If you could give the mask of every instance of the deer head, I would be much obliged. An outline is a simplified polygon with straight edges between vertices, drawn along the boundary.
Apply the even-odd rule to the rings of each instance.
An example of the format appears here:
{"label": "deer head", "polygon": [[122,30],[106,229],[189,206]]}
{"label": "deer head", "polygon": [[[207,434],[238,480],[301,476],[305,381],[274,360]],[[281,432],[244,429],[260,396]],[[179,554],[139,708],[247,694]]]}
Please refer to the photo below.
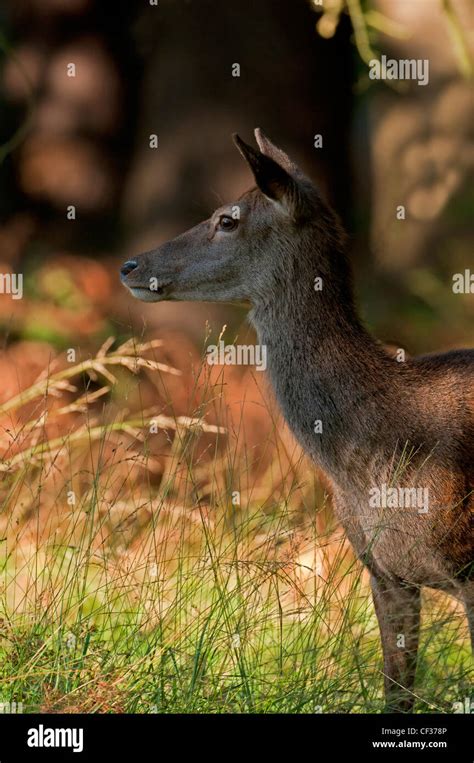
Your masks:
{"label": "deer head", "polygon": [[317,190],[282,150],[273,145],[260,129],[255,129],[259,151],[247,144],[237,135],[232,136],[237,147],[248,163],[257,185],[238,199],[217,209],[210,218],[172,240],[125,263],[121,269],[121,281],[136,298],[149,302],[181,300],[244,302],[254,305],[266,300],[275,285],[286,280],[305,249],[310,249],[313,257],[322,247],[318,247],[318,239],[327,238],[329,232],[338,228],[335,219],[322,201]]}

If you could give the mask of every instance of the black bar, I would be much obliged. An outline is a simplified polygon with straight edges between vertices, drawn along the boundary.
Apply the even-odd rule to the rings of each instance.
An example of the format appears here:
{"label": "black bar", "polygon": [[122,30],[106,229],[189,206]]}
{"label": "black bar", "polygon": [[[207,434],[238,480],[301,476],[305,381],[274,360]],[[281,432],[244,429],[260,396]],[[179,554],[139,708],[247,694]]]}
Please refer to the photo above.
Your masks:
{"label": "black bar", "polygon": [[[264,762],[274,754],[281,760],[285,749],[298,757],[304,749],[316,762],[329,754],[336,759],[345,756],[377,760],[410,758],[421,761],[442,760],[469,763],[473,761],[473,729],[472,716],[467,714],[391,715],[187,715],[85,715],[77,714],[63,715],[13,714],[0,716],[0,763],[17,763],[21,761],[84,761],[157,760],[199,756],[223,760],[231,756],[245,762],[260,753]],[[71,746],[48,747],[50,741]],[[42,747],[28,746],[33,743],[43,743]]]}

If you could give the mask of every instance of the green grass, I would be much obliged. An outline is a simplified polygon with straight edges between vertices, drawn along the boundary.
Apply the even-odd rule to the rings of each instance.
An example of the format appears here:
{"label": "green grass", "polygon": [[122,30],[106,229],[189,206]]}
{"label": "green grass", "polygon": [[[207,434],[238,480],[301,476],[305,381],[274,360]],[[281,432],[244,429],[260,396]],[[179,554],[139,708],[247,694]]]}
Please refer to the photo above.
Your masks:
{"label": "green grass", "polygon": [[[134,566],[133,573],[112,571],[110,582],[106,564],[99,569],[84,549],[67,552],[51,549],[42,572],[41,589],[50,593],[43,608],[7,621],[2,652],[2,700],[21,701],[27,709],[145,712],[340,712],[382,712],[380,650],[376,623],[371,604],[357,576],[341,603],[336,592],[321,581],[318,589],[296,604],[289,599],[285,570],[269,560],[243,564],[206,543],[194,556],[180,556],[174,575],[162,581],[156,571]],[[468,649],[460,648],[459,619],[442,615],[439,605],[424,628],[419,675],[418,710],[425,712],[449,710],[453,702],[470,695]]]}
{"label": "green grass", "polygon": [[[7,425],[12,438],[4,475],[0,546],[2,562],[0,597],[0,701],[22,703],[25,712],[252,713],[375,713],[383,711],[383,674],[378,629],[365,575],[339,529],[334,524],[313,469],[273,426],[267,442],[272,455],[266,468],[253,458],[240,428],[231,438],[181,417],[159,419],[164,433],[155,448],[138,420],[117,412],[112,400],[92,414],[102,395],[83,397],[78,380],[66,407],[62,398],[49,415],[62,426],[62,436],[32,424],[49,405],[40,386],[5,406],[4,416],[39,401],[37,409]],[[418,712],[452,712],[453,704],[471,695],[471,659],[463,610],[441,594],[426,594],[415,705]],[[207,381],[200,391],[223,423],[223,402]],[[123,352],[124,363],[102,358],[102,364],[136,370],[129,345]],[[64,370],[60,379],[51,374],[45,383],[63,395]],[[166,377],[166,367],[140,366]],[[76,374],[67,370],[67,382],[85,373],[82,366]],[[236,506],[230,498],[234,489],[241,494]],[[156,461],[164,458],[156,480]]]}

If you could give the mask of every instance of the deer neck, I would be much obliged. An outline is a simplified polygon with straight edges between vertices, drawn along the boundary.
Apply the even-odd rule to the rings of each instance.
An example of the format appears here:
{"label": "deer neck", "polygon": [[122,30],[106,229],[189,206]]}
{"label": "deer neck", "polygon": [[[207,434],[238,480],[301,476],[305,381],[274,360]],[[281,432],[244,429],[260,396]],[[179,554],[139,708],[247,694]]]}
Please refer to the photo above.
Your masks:
{"label": "deer neck", "polygon": [[305,268],[300,261],[298,268],[288,269],[286,284],[281,282],[266,301],[254,307],[250,317],[257,331],[259,343],[266,346],[268,373],[278,401],[287,422],[306,452],[341,486],[350,481],[353,470],[357,467],[358,479],[364,481],[363,467],[370,470],[379,449],[395,444],[404,433],[397,429],[401,400],[397,380],[399,363],[390,358],[363,327],[354,309],[350,282],[342,289],[328,278],[320,291],[315,291],[313,264]]}

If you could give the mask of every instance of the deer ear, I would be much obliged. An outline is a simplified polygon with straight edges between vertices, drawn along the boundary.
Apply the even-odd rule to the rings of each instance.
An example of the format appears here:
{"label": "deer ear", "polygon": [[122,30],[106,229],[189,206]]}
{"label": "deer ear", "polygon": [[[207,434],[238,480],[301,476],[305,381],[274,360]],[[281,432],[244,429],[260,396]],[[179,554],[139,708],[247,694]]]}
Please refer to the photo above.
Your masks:
{"label": "deer ear", "polygon": [[271,158],[287,171],[290,175],[297,176],[302,174],[299,169],[284,151],[273,144],[260,128],[256,128],[254,132],[257,143],[260,149],[261,153]]}
{"label": "deer ear", "polygon": [[235,144],[242,155],[246,159],[255,178],[256,183],[262,192],[271,199],[282,202],[290,187],[292,182],[291,178],[284,168],[279,165],[271,158],[247,144],[236,134],[233,137]]}
{"label": "deer ear", "polygon": [[235,133],[233,139],[236,146],[249,165],[259,189],[269,198],[281,204],[287,213],[295,220],[305,216],[308,211],[308,207],[304,192],[297,180],[283,167],[271,157],[247,144]]}

